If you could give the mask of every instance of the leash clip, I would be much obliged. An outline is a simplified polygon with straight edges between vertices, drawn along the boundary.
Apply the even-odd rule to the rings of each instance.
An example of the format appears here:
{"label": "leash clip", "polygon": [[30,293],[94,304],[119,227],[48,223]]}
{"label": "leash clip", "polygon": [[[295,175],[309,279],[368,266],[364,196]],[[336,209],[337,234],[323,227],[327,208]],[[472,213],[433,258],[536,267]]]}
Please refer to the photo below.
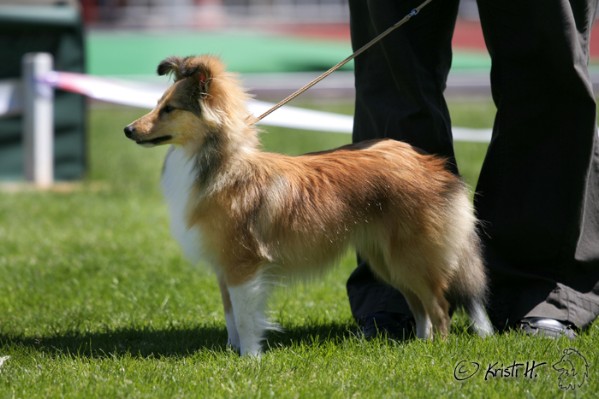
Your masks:
{"label": "leash clip", "polygon": [[415,8],[411,10],[409,14],[408,14],[410,18],[414,17],[414,16],[418,15],[419,11],[419,9],[417,8]]}

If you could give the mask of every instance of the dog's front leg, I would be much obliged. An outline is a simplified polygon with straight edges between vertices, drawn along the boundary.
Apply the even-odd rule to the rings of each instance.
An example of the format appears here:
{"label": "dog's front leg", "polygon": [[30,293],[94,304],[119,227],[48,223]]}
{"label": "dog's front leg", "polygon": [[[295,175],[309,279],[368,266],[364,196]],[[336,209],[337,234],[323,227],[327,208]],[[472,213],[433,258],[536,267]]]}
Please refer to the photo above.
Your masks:
{"label": "dog's front leg", "polygon": [[236,328],[239,335],[240,355],[247,355],[258,356],[262,353],[261,343],[264,337],[265,330],[271,328],[271,324],[266,320],[265,315],[266,300],[268,295],[268,285],[263,282],[261,276],[257,275],[252,277],[248,280],[240,284],[227,286],[230,297]]}
{"label": "dog's front leg", "polygon": [[218,280],[223,304],[228,338],[227,344],[236,350],[240,350],[239,336],[235,322],[234,314],[232,305],[227,285],[223,276],[219,276]]}

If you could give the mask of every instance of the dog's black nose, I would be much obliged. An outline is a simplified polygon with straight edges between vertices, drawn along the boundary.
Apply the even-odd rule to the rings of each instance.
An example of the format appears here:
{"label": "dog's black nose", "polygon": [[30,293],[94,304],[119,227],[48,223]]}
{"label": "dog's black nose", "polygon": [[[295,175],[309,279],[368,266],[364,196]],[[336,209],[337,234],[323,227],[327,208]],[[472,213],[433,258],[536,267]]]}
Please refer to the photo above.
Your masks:
{"label": "dog's black nose", "polygon": [[131,138],[134,133],[135,133],[135,128],[131,125],[129,125],[124,128],[124,132],[126,136],[126,137]]}

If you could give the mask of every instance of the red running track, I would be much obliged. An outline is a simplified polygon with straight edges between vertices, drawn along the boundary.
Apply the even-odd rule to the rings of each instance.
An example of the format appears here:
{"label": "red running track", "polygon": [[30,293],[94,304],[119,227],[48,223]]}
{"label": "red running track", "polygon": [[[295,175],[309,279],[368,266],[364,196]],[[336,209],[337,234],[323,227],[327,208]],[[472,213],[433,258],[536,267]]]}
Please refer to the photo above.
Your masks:
{"label": "red running track", "polygon": [[[458,20],[454,33],[453,42],[454,49],[476,51],[486,51],[482,30],[479,22],[471,21]],[[280,27],[279,32],[306,37],[323,38],[341,40],[349,40],[349,27],[345,24],[337,25],[312,25],[290,26]],[[591,34],[590,51],[592,59],[599,59],[599,22],[593,29]]]}

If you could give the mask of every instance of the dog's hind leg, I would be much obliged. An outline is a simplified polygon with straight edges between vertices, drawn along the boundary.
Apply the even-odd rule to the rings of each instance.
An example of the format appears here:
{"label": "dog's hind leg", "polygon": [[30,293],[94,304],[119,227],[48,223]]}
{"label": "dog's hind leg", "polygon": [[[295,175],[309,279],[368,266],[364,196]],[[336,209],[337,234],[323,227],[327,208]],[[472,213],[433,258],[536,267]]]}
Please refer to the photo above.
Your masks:
{"label": "dog's hind leg", "polygon": [[431,319],[435,334],[439,334],[443,338],[448,335],[450,326],[449,307],[449,302],[445,299],[443,291],[439,289],[434,291],[432,289],[422,293],[421,294],[420,298],[427,313]]}
{"label": "dog's hind leg", "polygon": [[[414,284],[414,287],[411,289],[412,293],[417,299],[409,299],[406,297],[411,308],[414,302],[415,309],[424,309],[425,317],[421,317],[421,326],[418,325],[418,319],[416,319],[417,327],[417,336],[420,338],[426,338],[430,339],[434,335],[430,333],[438,334],[442,337],[446,337],[449,332],[450,321],[449,314],[449,302],[445,299],[443,290],[439,287],[436,290],[429,287],[434,285],[431,281],[426,281],[420,284]],[[429,317],[432,325],[432,332],[429,323]],[[414,314],[418,312],[412,309]]]}
{"label": "dog's hind leg", "polygon": [[423,306],[423,305],[418,296],[408,289],[402,289],[401,291],[408,304],[413,315],[415,320],[416,326],[416,336],[423,339],[432,338],[432,326],[431,321]]}
{"label": "dog's hind leg", "polygon": [[228,336],[228,340],[227,344],[236,350],[240,349],[239,335],[235,324],[235,320],[231,300],[227,286],[224,277],[220,276],[218,280],[224,309],[227,332]]}
{"label": "dog's hind leg", "polygon": [[265,331],[268,329],[276,329],[273,325],[267,321],[265,314],[266,302],[270,287],[259,273],[250,279],[238,285],[228,286],[228,290],[231,301],[235,324],[239,339],[240,355],[247,355],[258,356],[262,353],[261,343],[264,338]]}
{"label": "dog's hind leg", "polygon": [[467,303],[465,307],[470,319],[472,323],[472,327],[477,334],[482,337],[493,335],[494,331],[492,324],[489,319],[484,306],[483,301],[475,298],[471,298],[469,303]]}
{"label": "dog's hind leg", "polygon": [[[396,246],[390,250],[386,262],[373,264],[370,265],[384,281],[398,289],[404,296],[416,321],[416,334],[418,338],[433,339],[433,333],[438,333],[442,336],[446,336],[449,331],[449,303],[444,296],[444,284],[440,281],[435,281],[436,274],[434,268],[428,267],[430,262],[438,261],[438,259],[421,259],[419,250],[406,254],[396,249],[400,246]],[[383,269],[380,265],[387,265]]]}

